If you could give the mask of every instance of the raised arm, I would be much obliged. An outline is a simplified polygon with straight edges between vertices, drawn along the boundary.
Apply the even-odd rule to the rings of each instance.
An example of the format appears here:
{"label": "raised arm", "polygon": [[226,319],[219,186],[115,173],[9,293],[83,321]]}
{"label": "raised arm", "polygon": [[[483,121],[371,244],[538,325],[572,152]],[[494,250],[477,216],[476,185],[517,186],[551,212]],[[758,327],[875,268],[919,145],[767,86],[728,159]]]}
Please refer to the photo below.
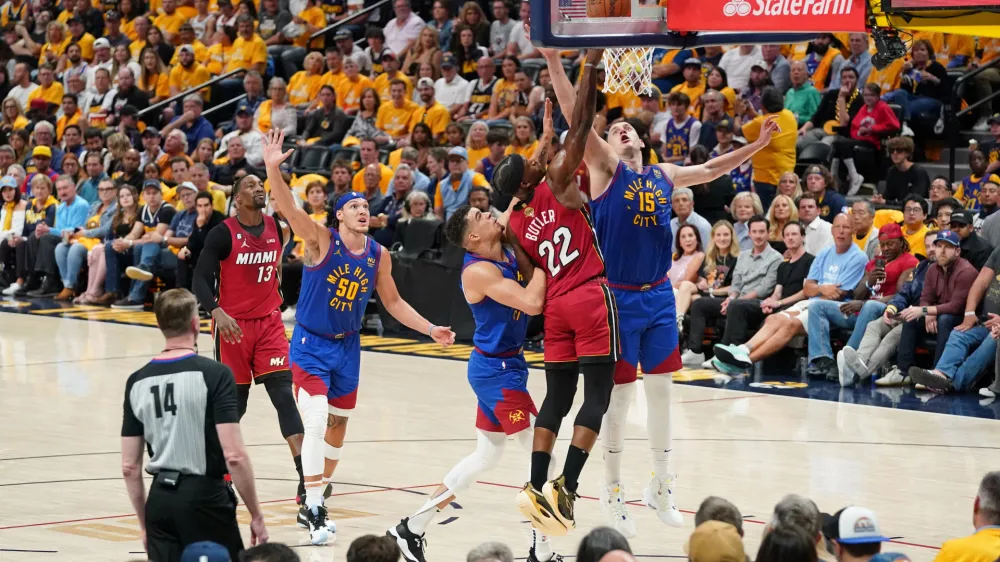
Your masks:
{"label": "raised arm", "polygon": [[752,143],[739,149],[717,157],[699,165],[681,167],[670,164],[660,164],[659,166],[672,181],[675,188],[685,187],[707,183],[733,170],[768,145],[774,132],[780,131],[776,115],[771,115],[763,123],[759,138]]}
{"label": "raised arm", "polygon": [[592,127],[596,110],[596,65],[603,51],[599,49],[589,49],[586,54],[583,75],[572,112],[571,122],[564,145],[564,149],[553,161],[548,174],[548,182],[553,194],[560,203],[570,209],[579,209],[583,207],[584,201],[575,179],[575,172],[583,161],[589,137],[593,132]]}
{"label": "raised arm", "polygon": [[[573,115],[576,104],[576,93],[569,79],[566,74],[557,50],[549,49],[541,49],[546,59],[550,74],[551,82],[562,112],[570,124],[574,124]],[[592,179],[603,174],[607,175],[609,181],[616,168],[619,158],[612,148],[600,135],[597,131],[591,130],[588,139],[585,157]],[[607,182],[591,181],[591,193],[592,197],[600,194],[594,193],[595,189],[605,190]]]}
{"label": "raised arm", "polygon": [[295,234],[305,241],[305,264],[310,265],[322,261],[329,246],[330,236],[328,230],[311,219],[307,213],[295,204],[294,196],[281,175],[280,166],[292,153],[293,149],[283,152],[284,133],[279,129],[272,129],[264,138],[263,156],[268,180],[274,200],[274,206],[288,222]]}
{"label": "raised arm", "polygon": [[541,313],[544,302],[545,286],[545,275],[539,272],[535,272],[527,286],[523,286],[516,281],[504,277],[498,268],[491,263],[480,262],[467,267],[462,274],[462,282],[465,289],[466,297],[469,302],[480,302],[483,298],[488,297],[499,303],[518,310],[530,315],[537,315]]}

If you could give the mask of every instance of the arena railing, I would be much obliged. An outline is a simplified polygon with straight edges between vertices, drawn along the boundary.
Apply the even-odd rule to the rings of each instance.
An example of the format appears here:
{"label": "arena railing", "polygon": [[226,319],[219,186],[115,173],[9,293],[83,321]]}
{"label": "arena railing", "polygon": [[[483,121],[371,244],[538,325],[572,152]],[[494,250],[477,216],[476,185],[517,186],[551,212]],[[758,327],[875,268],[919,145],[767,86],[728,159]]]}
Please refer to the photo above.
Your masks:
{"label": "arena railing", "polygon": [[322,29],[310,35],[310,41],[322,37],[326,34],[364,15],[367,15],[379,9],[384,5],[390,2],[392,0],[381,0],[371,6],[367,7],[356,13],[351,15],[346,18],[333,23]]}
{"label": "arena railing", "polygon": [[247,94],[243,94],[239,96],[228,100],[219,104],[215,105],[208,109],[201,114],[206,117],[210,115],[218,110],[229,106],[237,103],[246,98],[247,98]]}
{"label": "arena railing", "polygon": [[[990,103],[1000,95],[1000,89],[990,95],[958,111],[945,111],[949,118],[949,130],[950,134],[949,151],[950,160],[949,167],[949,182],[956,182],[956,148],[959,142],[960,130],[960,119],[985,104]],[[991,68],[996,68],[1000,71],[1000,57],[988,63],[964,74],[956,79],[952,87],[950,103],[952,110],[961,106],[962,100],[961,92],[964,85],[981,73]]]}
{"label": "arena railing", "polygon": [[146,108],[138,112],[138,117],[140,118],[148,114],[156,112],[172,103],[182,99],[188,95],[194,93],[211,86],[221,81],[235,76],[247,72],[247,69],[235,69],[215,77],[203,83],[193,87]]}

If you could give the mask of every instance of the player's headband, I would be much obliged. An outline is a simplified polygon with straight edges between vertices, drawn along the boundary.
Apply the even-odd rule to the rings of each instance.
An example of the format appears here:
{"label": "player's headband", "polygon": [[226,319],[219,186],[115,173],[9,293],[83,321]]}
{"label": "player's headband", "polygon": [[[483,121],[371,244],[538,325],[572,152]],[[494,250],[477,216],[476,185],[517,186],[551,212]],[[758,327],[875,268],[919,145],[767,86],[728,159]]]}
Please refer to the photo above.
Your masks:
{"label": "player's headband", "polygon": [[526,163],[524,158],[517,154],[511,154],[506,157],[496,166],[492,180],[494,188],[500,194],[506,196],[513,196],[517,191],[521,184]]}
{"label": "player's headband", "polygon": [[335,212],[342,210],[345,205],[351,201],[358,199],[367,199],[361,193],[353,191],[344,194],[339,197],[336,202]]}

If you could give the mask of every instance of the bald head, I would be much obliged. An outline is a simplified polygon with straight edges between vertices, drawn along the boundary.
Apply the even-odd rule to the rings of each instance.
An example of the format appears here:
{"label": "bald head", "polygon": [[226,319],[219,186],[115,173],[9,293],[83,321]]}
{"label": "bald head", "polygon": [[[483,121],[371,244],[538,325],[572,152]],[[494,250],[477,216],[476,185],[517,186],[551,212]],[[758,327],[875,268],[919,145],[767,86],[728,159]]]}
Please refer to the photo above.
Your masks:
{"label": "bald head", "polygon": [[804,61],[793,61],[790,65],[790,80],[793,87],[800,87],[808,80],[809,76],[807,67]]}

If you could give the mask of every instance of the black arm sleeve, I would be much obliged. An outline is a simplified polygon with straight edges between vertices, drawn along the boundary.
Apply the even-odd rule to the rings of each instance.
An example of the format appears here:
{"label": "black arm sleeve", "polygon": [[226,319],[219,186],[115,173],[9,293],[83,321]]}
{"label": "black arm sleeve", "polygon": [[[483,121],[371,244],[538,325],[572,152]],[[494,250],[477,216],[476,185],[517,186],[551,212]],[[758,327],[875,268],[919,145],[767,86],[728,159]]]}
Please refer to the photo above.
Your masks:
{"label": "black arm sleeve", "polygon": [[223,223],[212,229],[209,233],[197,262],[193,278],[192,289],[202,307],[206,312],[211,313],[219,306],[215,296],[214,288],[222,260],[226,259],[231,251],[231,236],[228,227]]}
{"label": "black arm sleeve", "polygon": [[128,379],[124,395],[123,420],[121,434],[122,437],[140,437],[144,436],[144,427],[141,421],[135,415],[131,405],[130,396],[135,376],[135,373]]}
{"label": "black arm sleeve", "polygon": [[239,423],[238,401],[235,383],[231,370],[226,366],[220,363],[215,363],[216,369],[204,371],[205,381],[210,393],[214,420],[215,424],[234,423]]}

